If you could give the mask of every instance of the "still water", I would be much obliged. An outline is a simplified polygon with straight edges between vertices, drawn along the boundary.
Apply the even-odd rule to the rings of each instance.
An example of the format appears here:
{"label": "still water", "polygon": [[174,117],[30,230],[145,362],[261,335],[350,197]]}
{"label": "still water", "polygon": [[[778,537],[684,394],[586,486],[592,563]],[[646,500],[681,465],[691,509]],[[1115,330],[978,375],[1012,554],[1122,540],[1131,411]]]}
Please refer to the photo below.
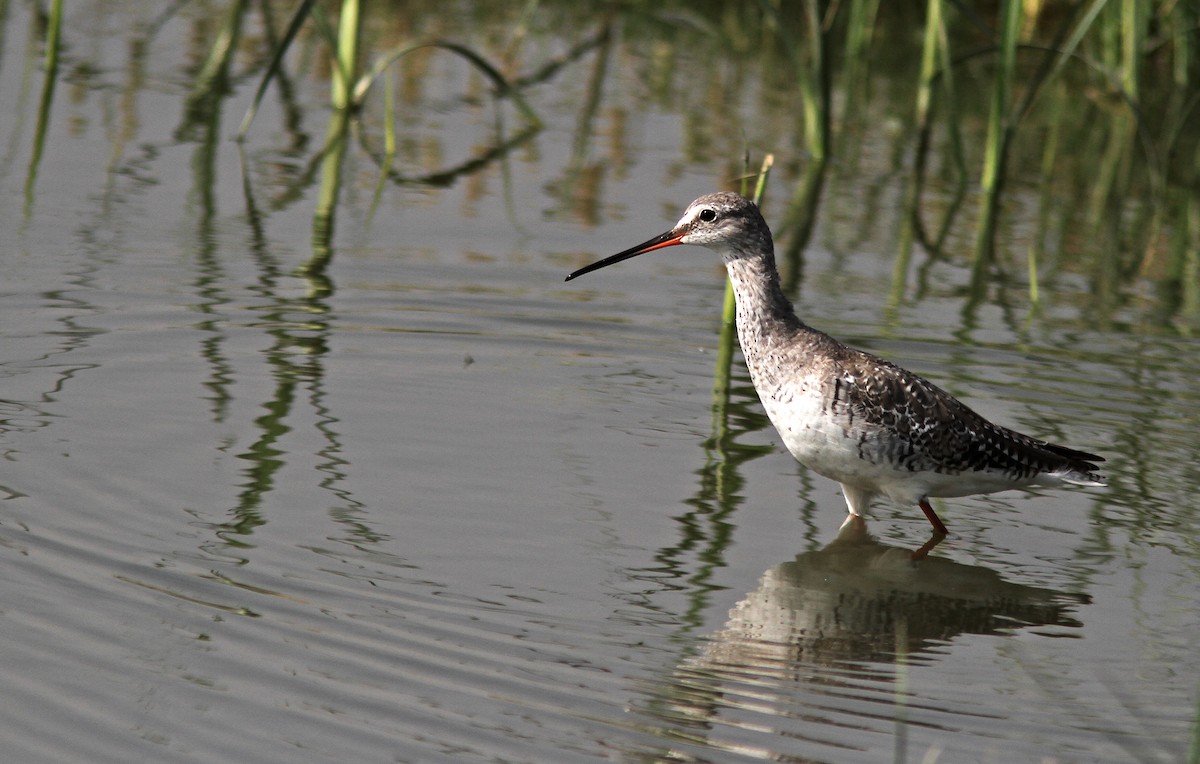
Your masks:
{"label": "still water", "polygon": [[[378,165],[358,142],[347,148],[331,252],[314,242],[315,170],[327,114],[328,80],[300,67],[287,102],[268,98],[242,151],[231,139],[257,85],[261,20],[249,15],[227,100],[204,129],[189,115],[189,86],[218,14],[193,7],[148,23],[136,5],[68,5],[64,61],[35,178],[30,168],[40,71],[31,5],[7,5],[0,70],[0,119],[0,244],[4,265],[0,321],[0,644],[6,762],[740,761],[1185,761],[1197,727],[1200,633],[1196,440],[1200,343],[1137,298],[1099,312],[1083,275],[1059,272],[1032,309],[1017,264],[968,309],[969,264],[917,255],[899,300],[891,300],[904,178],[878,143],[829,183],[813,240],[790,272],[801,314],[818,327],[927,375],[996,421],[1106,456],[1110,488],[956,499],[938,506],[953,535],[918,565],[907,554],[929,537],[921,512],[880,502],[865,527],[840,530],[845,508],[835,484],[806,472],[783,451],[737,363],[728,409],[712,396],[722,289],[720,266],[705,249],[671,249],[564,285],[566,272],[663,231],[693,197],[729,183],[740,142],[780,152],[765,211],[778,221],[798,163],[756,120],[752,96],[712,121],[697,106],[648,98],[643,51],[621,46],[584,55],[526,94],[546,127],[504,159],[438,183],[378,183]],[[475,103],[481,85],[460,60],[431,54],[421,84],[401,83],[403,144],[396,170],[414,176],[466,162],[494,137],[493,107]],[[531,62],[562,56],[572,42],[542,27]],[[591,125],[579,113],[604,65],[607,85]],[[481,45],[498,29],[454,30]],[[302,268],[317,255],[330,255],[320,277]]]}

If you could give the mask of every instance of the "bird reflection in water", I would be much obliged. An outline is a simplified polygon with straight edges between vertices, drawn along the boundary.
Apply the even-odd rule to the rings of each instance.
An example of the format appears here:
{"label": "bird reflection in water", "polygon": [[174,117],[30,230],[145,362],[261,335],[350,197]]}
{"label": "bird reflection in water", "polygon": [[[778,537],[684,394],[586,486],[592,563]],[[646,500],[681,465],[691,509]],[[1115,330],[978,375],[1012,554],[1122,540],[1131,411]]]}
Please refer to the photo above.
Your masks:
{"label": "bird reflection in water", "polygon": [[721,655],[721,663],[740,662],[738,655],[748,659],[765,651],[773,660],[842,661],[890,661],[898,654],[913,655],[961,634],[1003,634],[1018,626],[1082,626],[1068,614],[1089,597],[1009,582],[989,568],[961,563],[942,557],[926,557],[933,540],[915,552],[883,543],[870,535],[862,517],[850,516],[830,545],[768,569],[762,576],[759,587],[735,606],[724,629],[713,637],[709,652]]}
{"label": "bird reflection in water", "polygon": [[[754,707],[776,718],[790,716],[810,722],[826,720],[826,735],[838,736],[848,722],[833,720],[848,698],[860,697],[878,710],[875,701],[889,702],[888,684],[905,675],[901,666],[934,661],[947,643],[962,635],[1004,635],[1026,628],[1043,628],[1060,636],[1083,625],[1072,613],[1091,599],[1084,595],[1010,582],[989,568],[933,557],[883,543],[870,535],[861,516],[848,519],[831,544],[769,568],[761,577],[759,587],[733,606],[727,623],[678,664],[651,693],[652,699],[644,711],[677,729],[680,724],[692,731],[685,736],[698,742],[719,718],[738,727],[726,715],[745,713],[747,698],[752,696]],[[821,733],[806,723],[805,728],[820,738]]]}

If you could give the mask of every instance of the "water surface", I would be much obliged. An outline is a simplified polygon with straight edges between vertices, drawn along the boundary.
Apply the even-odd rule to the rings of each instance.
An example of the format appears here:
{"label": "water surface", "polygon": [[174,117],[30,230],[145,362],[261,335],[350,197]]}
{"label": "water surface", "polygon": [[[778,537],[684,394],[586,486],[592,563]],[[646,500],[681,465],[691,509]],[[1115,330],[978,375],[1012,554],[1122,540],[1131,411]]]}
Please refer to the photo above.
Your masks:
{"label": "water surface", "polygon": [[[7,8],[0,98],[27,105],[0,118],[4,298],[0,303],[0,484],[0,640],[5,646],[0,723],[9,761],[892,761],[1179,761],[1196,731],[1197,585],[1195,436],[1200,345],[1145,302],[1097,306],[1088,277],[1064,267],[1034,309],[1013,264],[972,304],[968,261],[917,255],[896,300],[894,266],[905,177],[890,161],[896,136],[881,128],[830,182],[812,243],[786,270],[802,313],[812,324],[927,375],[996,421],[1108,456],[1109,489],[953,499],[938,508],[954,534],[918,566],[907,555],[929,537],[920,511],[880,502],[863,529],[843,529],[844,503],[834,484],[795,465],[768,426],[739,361],[727,410],[714,418],[713,383],[722,292],[721,269],[708,251],[679,247],[563,284],[567,271],[662,231],[691,199],[730,182],[740,141],[781,155],[765,211],[777,223],[802,162],[763,102],[753,68],[731,113],[711,119],[694,91],[667,102],[650,99],[647,49],[617,42],[587,51],[526,95],[547,126],[517,151],[444,183],[377,184],[379,168],[359,143],[347,149],[329,266],[313,277],[315,183],[303,183],[325,129],[327,82],[309,69],[296,76],[290,102],[269,99],[242,153],[231,139],[258,81],[244,61],[209,122],[188,117],[189,84],[214,22],[187,8],[131,49],[128,29],[147,30],[136,6],[68,9],[68,50],[32,191],[28,171],[38,73],[28,5]],[[492,108],[462,61],[431,54],[419,78],[402,81],[404,142],[397,169],[416,176],[465,161],[495,136]],[[522,63],[556,60],[588,34],[556,36],[551,19],[534,25],[545,50]],[[498,57],[504,20],[452,29]],[[596,112],[582,115],[604,55],[606,78]],[[245,19],[246,59],[264,33],[258,16]],[[1022,253],[1022,218],[1015,216],[1007,246]]]}

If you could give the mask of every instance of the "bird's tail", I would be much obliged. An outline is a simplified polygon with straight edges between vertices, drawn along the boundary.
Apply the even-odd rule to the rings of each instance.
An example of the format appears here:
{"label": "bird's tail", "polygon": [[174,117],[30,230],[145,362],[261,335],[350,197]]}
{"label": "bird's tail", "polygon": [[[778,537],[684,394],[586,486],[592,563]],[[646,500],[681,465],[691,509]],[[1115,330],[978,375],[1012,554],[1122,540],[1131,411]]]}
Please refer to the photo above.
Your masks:
{"label": "bird's tail", "polygon": [[1098,462],[1105,462],[1104,458],[1097,455],[1082,451],[1052,444],[1046,444],[1043,448],[1064,460],[1062,468],[1054,473],[1065,483],[1082,486],[1107,486],[1107,479],[1099,473]]}

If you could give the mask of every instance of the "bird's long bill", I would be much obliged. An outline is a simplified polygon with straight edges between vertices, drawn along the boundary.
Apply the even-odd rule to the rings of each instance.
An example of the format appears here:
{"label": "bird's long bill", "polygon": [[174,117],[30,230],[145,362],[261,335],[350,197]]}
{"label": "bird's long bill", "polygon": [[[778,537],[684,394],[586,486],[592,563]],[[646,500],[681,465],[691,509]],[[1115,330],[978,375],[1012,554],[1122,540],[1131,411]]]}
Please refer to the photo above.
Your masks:
{"label": "bird's long bill", "polygon": [[680,244],[684,234],[672,230],[655,237],[641,244],[581,268],[573,272],[566,277],[565,281],[569,281],[587,273],[657,249]]}

